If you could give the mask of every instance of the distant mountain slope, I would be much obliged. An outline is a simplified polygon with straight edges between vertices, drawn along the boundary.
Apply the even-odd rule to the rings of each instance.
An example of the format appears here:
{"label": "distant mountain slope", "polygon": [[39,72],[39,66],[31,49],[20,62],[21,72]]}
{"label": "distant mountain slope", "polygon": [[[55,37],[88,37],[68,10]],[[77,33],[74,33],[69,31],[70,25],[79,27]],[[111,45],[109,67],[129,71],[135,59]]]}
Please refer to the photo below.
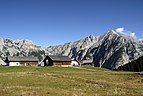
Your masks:
{"label": "distant mountain slope", "polygon": [[53,55],[67,55],[72,58],[75,58],[79,60],[82,60],[87,52],[87,51],[93,44],[97,43],[99,38],[92,35],[89,36],[83,39],[73,42],[67,43],[63,45],[53,46],[48,47],[46,50],[48,54]]}
{"label": "distant mountain slope", "polygon": [[2,60],[0,60],[1,62],[0,63],[3,65],[5,65],[4,62],[1,61],[4,60],[5,60],[5,57],[10,55],[11,56],[38,56],[40,60],[45,54],[45,52],[44,48],[42,48],[39,46],[34,45],[32,42],[33,41],[27,40],[18,40],[2,39],[1,37],[0,42],[0,57]]}
{"label": "distant mountain slope", "polygon": [[28,40],[20,40],[0,39],[0,57],[2,60],[0,60],[0,63],[3,64],[5,63],[2,61],[6,59],[4,58],[9,55],[12,56],[38,56],[40,60],[46,55],[67,55],[72,58],[76,59],[80,61],[90,59],[92,59],[95,66],[107,68],[112,69],[116,69],[120,66],[128,63],[129,62],[134,60],[137,59],[143,55],[143,42],[137,40],[133,38],[128,38],[128,36],[125,36],[117,33],[116,31],[112,30],[111,30],[100,36],[94,37],[96,36],[91,35],[85,38],[74,42],[70,42],[63,45],[51,46],[50,46],[47,48],[43,48],[32,43],[32,41]]}

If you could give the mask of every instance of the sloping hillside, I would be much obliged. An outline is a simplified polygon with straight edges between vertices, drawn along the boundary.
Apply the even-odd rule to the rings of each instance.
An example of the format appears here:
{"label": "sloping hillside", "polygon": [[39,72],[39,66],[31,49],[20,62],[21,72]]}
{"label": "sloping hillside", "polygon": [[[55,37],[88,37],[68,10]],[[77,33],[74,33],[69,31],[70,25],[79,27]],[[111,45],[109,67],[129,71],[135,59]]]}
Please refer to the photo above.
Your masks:
{"label": "sloping hillside", "polygon": [[143,56],[139,57],[139,58],[128,63],[119,67],[117,70],[131,71],[135,71],[140,72],[138,71],[143,71]]}

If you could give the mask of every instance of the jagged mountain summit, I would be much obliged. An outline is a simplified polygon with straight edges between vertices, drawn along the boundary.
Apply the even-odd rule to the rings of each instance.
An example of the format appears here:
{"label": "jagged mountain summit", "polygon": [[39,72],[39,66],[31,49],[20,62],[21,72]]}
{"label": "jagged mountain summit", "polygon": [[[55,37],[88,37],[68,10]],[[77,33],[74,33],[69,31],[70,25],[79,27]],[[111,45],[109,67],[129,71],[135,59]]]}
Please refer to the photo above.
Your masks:
{"label": "jagged mountain summit", "polygon": [[89,50],[93,55],[94,64],[97,66],[111,69],[116,69],[120,66],[125,64],[131,61],[140,57],[143,53],[142,49],[143,44],[133,39],[126,38],[122,36],[117,34],[113,31],[109,31],[111,32],[108,32],[102,36],[99,42],[98,48],[97,46],[95,50],[93,49],[96,47],[91,48],[91,50]]}
{"label": "jagged mountain summit", "polygon": [[91,46],[97,42],[98,42],[99,37],[96,37],[92,35],[89,36],[85,38],[74,42],[66,43],[64,45],[52,46],[48,47],[46,50],[48,54],[53,55],[67,55],[72,58],[77,58],[75,59],[81,60],[83,59],[87,51]]}
{"label": "jagged mountain summit", "polygon": [[112,69],[117,69],[118,67],[127,63],[138,58],[143,55],[143,42],[138,40],[134,38],[128,38],[127,34],[120,34],[118,31],[120,30],[111,30],[100,36],[94,37],[96,36],[91,35],[83,39],[73,42],[65,43],[64,45],[50,46],[46,48],[43,48],[32,43],[32,41],[28,40],[18,40],[0,39],[0,54],[1,58],[0,63],[3,64],[5,63],[3,62],[6,56],[10,55],[11,56],[38,56],[40,60],[46,55],[67,55],[70,57],[80,61],[92,59],[95,66],[107,68]]}

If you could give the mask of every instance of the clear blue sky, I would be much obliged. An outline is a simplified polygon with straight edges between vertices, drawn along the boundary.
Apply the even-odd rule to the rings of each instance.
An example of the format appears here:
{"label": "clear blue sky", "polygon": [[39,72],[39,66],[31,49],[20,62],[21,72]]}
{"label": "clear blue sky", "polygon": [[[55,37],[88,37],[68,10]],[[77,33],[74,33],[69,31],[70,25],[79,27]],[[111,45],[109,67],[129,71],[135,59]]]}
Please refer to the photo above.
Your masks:
{"label": "clear blue sky", "polygon": [[85,37],[91,34],[96,36],[104,33],[110,29],[115,29],[119,27],[123,27],[127,30],[134,31],[139,38],[143,38],[143,0],[0,0],[0,37],[4,38],[17,39],[28,39],[32,40],[35,44],[45,47],[52,45],[56,45],[63,44],[67,42],[75,41]]}

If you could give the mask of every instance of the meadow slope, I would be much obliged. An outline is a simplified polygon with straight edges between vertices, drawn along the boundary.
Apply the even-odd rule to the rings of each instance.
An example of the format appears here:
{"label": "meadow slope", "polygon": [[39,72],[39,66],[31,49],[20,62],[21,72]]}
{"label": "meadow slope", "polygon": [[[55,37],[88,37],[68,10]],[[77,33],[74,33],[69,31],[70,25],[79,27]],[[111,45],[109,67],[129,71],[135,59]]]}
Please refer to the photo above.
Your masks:
{"label": "meadow slope", "polygon": [[69,67],[70,68],[56,67],[5,67],[1,66],[0,69],[0,96],[101,96],[105,95],[128,96],[136,96],[143,95],[143,75],[139,75],[138,73],[128,72],[123,72],[111,71],[106,69],[94,68],[81,68],[81,69]]}

